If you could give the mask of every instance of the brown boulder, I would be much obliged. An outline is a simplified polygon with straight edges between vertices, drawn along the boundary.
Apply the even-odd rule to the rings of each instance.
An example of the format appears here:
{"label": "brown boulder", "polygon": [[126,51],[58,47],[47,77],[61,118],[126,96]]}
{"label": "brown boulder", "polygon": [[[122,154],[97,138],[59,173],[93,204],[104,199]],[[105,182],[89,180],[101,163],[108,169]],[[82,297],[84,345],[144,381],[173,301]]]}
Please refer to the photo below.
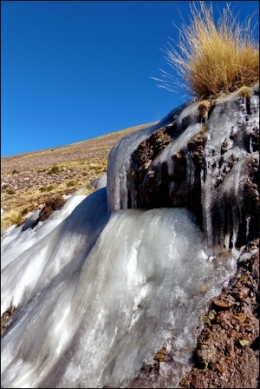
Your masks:
{"label": "brown boulder", "polygon": [[61,196],[57,196],[59,197],[53,198],[51,199],[46,202],[45,205],[41,211],[39,216],[38,221],[43,221],[47,219],[53,212],[53,211],[58,210],[66,203],[66,200]]}

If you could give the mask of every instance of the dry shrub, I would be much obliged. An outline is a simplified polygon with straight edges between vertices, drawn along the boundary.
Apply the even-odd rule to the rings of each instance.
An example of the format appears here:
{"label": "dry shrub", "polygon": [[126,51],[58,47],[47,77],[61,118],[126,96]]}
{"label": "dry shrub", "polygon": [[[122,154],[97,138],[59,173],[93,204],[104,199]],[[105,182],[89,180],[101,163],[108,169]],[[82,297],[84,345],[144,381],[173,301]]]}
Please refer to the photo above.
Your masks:
{"label": "dry shrub", "polygon": [[250,98],[252,94],[251,89],[249,87],[245,86],[241,87],[238,91],[238,95],[242,97],[245,97]]}
{"label": "dry shrub", "polygon": [[191,13],[190,25],[183,24],[179,29],[179,42],[176,49],[168,42],[169,48],[165,51],[167,63],[176,70],[183,81],[183,84],[176,78],[163,71],[163,80],[155,80],[162,81],[165,85],[158,85],[172,91],[171,84],[179,86],[188,90],[189,94],[198,99],[218,98],[222,95],[228,94],[244,86],[250,87],[259,83],[259,54],[258,43],[254,42],[251,24],[252,17],[247,19],[243,24],[236,21],[236,19],[228,5],[223,11],[217,25],[214,23],[212,6],[206,6],[204,2],[194,2],[190,7]]}
{"label": "dry shrub", "polygon": [[24,220],[22,216],[22,213],[16,210],[9,210],[11,211],[7,211],[2,214],[1,215],[1,229],[2,231],[15,224],[16,225],[20,225],[22,224]]}
{"label": "dry shrub", "polygon": [[209,128],[207,127],[209,126],[206,125],[202,126],[202,127],[199,132],[203,134],[203,133],[207,132]]}
{"label": "dry shrub", "polygon": [[207,100],[205,100],[201,102],[198,107],[198,111],[199,113],[202,118],[206,117],[207,114],[211,106],[211,101]]}
{"label": "dry shrub", "polygon": [[88,195],[94,192],[95,190],[95,188],[90,184],[88,184],[83,187],[79,188],[76,193],[78,195]]}

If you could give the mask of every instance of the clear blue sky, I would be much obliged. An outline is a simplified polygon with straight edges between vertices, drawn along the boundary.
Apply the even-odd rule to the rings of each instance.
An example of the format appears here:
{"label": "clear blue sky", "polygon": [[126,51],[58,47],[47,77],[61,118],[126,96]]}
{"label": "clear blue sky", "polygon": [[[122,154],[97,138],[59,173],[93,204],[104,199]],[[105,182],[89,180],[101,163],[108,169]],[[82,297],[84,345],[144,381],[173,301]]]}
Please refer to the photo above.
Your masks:
{"label": "clear blue sky", "polygon": [[[184,102],[181,94],[169,92],[156,86],[156,82],[149,77],[161,77],[160,68],[173,74],[173,71],[167,64],[162,51],[170,38],[177,39],[177,31],[173,24],[179,25],[181,21],[178,8],[186,22],[189,17],[189,2],[161,1],[106,2],[94,1],[1,1],[1,107],[2,157],[25,152],[57,147],[92,138],[129,127],[162,119],[171,110]],[[232,2],[232,9],[239,12],[241,20],[259,8],[257,1]],[[213,1],[214,17],[225,6],[225,2]],[[256,14],[252,24],[257,22],[260,15]]]}

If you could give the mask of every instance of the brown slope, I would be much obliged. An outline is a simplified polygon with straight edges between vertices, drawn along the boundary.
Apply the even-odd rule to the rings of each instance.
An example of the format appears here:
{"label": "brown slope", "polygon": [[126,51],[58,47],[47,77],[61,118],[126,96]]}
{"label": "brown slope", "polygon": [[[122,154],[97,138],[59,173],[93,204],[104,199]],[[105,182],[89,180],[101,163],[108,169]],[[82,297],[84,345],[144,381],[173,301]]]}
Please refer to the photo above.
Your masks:
{"label": "brown slope", "polygon": [[68,194],[85,185],[106,172],[108,156],[111,149],[118,140],[129,133],[133,132],[150,125],[151,123],[146,124],[133,127],[89,140],[76,143],[66,146],[27,153],[1,158],[1,175],[2,179],[1,206],[5,211],[13,210],[17,210],[23,214],[31,210],[35,210],[42,207],[46,201],[50,196]]}

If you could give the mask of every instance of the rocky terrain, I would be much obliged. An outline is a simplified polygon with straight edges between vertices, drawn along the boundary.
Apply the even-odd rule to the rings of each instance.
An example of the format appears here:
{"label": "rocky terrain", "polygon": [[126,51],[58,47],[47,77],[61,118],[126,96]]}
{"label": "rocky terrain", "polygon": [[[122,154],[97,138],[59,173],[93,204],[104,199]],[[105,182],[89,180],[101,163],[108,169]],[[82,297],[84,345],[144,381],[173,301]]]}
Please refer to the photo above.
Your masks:
{"label": "rocky terrain", "polygon": [[4,211],[17,210],[24,215],[29,211],[42,208],[46,201],[52,196],[74,193],[73,192],[77,189],[87,184],[107,171],[107,161],[109,152],[113,145],[121,138],[127,134],[150,124],[142,126],[138,126],[86,141],[52,149],[38,151],[1,158],[1,206]]}
{"label": "rocky terrain", "polygon": [[198,339],[197,348],[194,354],[194,361],[195,365],[192,369],[181,381],[179,385],[180,388],[215,388],[219,387],[224,388],[254,388],[259,387],[259,239],[242,248],[238,269],[234,277],[232,277],[227,286],[223,288],[221,295],[210,303],[210,307],[206,315],[200,318],[205,322],[205,326]]}
{"label": "rocky terrain", "polygon": [[[237,272],[223,289],[221,294],[210,302],[208,311],[200,319],[204,324],[204,328],[198,337],[197,344],[191,362],[191,369],[179,383],[178,388],[259,388],[259,258],[259,239],[242,248]],[[138,376],[130,382],[125,383],[122,387],[138,388],[143,387],[163,387],[165,372],[167,365],[171,364],[173,355],[163,347],[154,357],[154,363],[150,365],[144,365]]]}

